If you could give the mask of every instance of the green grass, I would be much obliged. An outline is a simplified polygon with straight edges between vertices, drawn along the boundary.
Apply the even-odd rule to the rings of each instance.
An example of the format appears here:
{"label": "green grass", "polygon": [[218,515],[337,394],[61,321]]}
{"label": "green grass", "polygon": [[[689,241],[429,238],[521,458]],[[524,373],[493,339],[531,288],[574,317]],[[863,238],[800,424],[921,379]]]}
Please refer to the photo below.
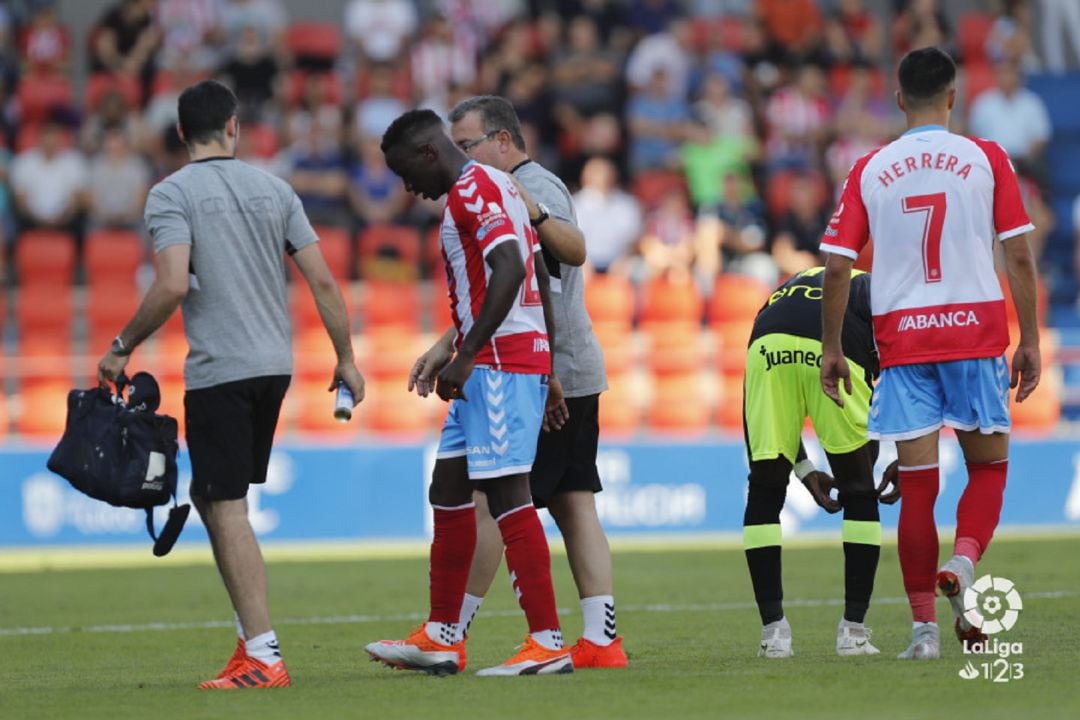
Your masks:
{"label": "green grass", "polygon": [[[101,625],[227,621],[231,614],[215,572],[208,565],[0,573],[0,628],[53,627],[51,634],[0,635],[0,718],[137,718],[141,720],[180,718],[515,718],[707,718],[730,717],[806,718],[1080,718],[1076,630],[1080,625],[1080,583],[1076,573],[1080,539],[998,541],[980,570],[1011,578],[1024,596],[1026,606],[1008,640],[1024,642],[1025,679],[1001,685],[958,678],[964,659],[949,635],[940,662],[912,663],[892,659],[907,643],[910,629],[894,546],[885,547],[869,621],[882,656],[838,659],[832,649],[840,607],[834,604],[843,578],[839,548],[791,548],[784,553],[786,590],[788,608],[797,656],[789,661],[766,661],[755,658],[759,627],[742,553],[731,549],[620,551],[615,556],[620,629],[632,659],[629,671],[583,671],[570,676],[527,678],[426,677],[387,669],[367,661],[361,646],[374,639],[403,636],[427,606],[426,558],[270,563],[271,605],[295,686],[287,691],[212,693],[194,691],[194,684],[216,672],[233,648],[229,627],[102,632]],[[525,627],[503,574],[474,624],[469,649],[469,670],[503,661],[523,637]],[[564,634],[573,640],[582,625],[564,556],[553,559],[560,606],[573,610],[564,616]]]}

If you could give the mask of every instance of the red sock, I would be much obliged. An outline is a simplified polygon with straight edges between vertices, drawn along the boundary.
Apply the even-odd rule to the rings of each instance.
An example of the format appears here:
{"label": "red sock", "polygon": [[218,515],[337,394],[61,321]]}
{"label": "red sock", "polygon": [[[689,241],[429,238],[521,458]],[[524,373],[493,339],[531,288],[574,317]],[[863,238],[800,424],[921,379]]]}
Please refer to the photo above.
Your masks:
{"label": "red sock", "polygon": [[915,622],[934,622],[936,618],[934,604],[939,545],[934,515],[934,506],[939,489],[939,467],[935,466],[916,469],[900,468],[899,474],[901,494],[901,505],[898,530],[899,538],[899,557],[905,587]]}
{"label": "red sock", "polygon": [[957,507],[957,527],[954,554],[967,556],[975,566],[989,543],[999,521],[1008,467],[1008,460],[993,463],[967,464],[969,480]]}
{"label": "red sock", "polygon": [[430,607],[429,622],[457,624],[477,541],[475,505],[471,504],[450,509],[434,507],[434,536],[430,552]]}
{"label": "red sock", "polygon": [[530,633],[559,629],[559,623],[551,577],[549,548],[535,507],[530,504],[510,511],[499,517],[498,522],[506,550],[506,559],[516,594],[527,619]]}

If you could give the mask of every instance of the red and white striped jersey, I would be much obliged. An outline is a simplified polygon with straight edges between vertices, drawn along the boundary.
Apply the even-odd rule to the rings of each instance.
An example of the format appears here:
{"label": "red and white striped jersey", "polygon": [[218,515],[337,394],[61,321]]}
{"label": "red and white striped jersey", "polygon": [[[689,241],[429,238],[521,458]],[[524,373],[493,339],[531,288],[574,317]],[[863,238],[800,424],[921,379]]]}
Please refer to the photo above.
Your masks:
{"label": "red and white striped jersey", "polygon": [[1005,151],[994,142],[952,134],[938,125],[912,129],[893,142],[859,159],[850,171],[838,206],[822,239],[821,251],[855,258],[872,235],[874,243],[871,296],[875,335],[882,367],[998,356],[1006,349],[1009,338],[1002,290],[993,263],[993,244],[1034,229],[1024,209],[1017,178]]}
{"label": "red and white striped jersey", "polygon": [[476,364],[509,372],[547,374],[551,372],[550,350],[539,287],[535,273],[535,257],[540,251],[538,237],[530,223],[527,208],[509,175],[491,167],[470,161],[449,192],[440,233],[442,251],[446,265],[452,314],[457,333],[455,347],[459,347],[481,311],[492,270],[484,259],[493,247],[505,242],[516,242],[525,265],[526,276],[518,299],[487,345],[477,356]]}

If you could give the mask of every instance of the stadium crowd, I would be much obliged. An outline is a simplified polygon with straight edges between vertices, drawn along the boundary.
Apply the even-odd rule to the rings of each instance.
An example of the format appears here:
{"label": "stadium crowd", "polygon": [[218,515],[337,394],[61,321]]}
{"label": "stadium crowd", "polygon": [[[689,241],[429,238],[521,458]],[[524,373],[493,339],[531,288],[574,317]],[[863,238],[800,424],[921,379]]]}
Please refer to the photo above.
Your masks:
{"label": "stadium crowd", "polygon": [[[82,251],[95,230],[142,230],[142,203],[151,184],[185,164],[188,155],[174,128],[178,92],[199,78],[218,77],[234,88],[242,104],[240,157],[290,181],[316,226],[345,230],[341,279],[435,279],[443,272],[431,234],[442,211],[437,203],[412,199],[384,164],[378,140],[394,116],[415,105],[442,113],[470,94],[497,94],[511,99],[521,119],[530,155],[557,173],[573,189],[593,273],[625,278],[641,297],[653,280],[692,285],[703,303],[732,275],[748,276],[764,287],[821,262],[818,244],[846,173],[856,158],[899,134],[903,121],[892,99],[894,62],[909,48],[937,44],[956,57],[964,73],[959,118],[969,131],[1002,143],[1017,164],[1035,230],[1031,239],[1037,257],[1052,226],[1045,152],[1051,129],[1044,101],[1023,86],[1025,71],[1064,69],[1068,56],[1061,37],[1036,39],[1035,18],[1054,18],[1058,0],[1003,0],[960,14],[940,0],[468,0],[349,0],[339,24],[294,22],[281,0],[119,0],[107,7],[80,48],[52,1],[16,0],[0,4],[0,132],[7,148],[0,156],[0,219],[9,284],[18,286],[18,245],[34,241],[34,229],[62,230],[76,238],[76,281],[85,282]],[[72,82],[73,60],[84,53],[90,73],[83,93]],[[1056,29],[1080,48],[1067,7]],[[646,319],[640,296],[635,324]]]}

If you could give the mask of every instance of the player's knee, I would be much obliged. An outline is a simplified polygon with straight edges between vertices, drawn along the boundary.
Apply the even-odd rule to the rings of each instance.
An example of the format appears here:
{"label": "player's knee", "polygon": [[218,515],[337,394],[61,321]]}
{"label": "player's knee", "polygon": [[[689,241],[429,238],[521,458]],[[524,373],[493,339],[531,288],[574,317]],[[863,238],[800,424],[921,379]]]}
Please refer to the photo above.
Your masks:
{"label": "player's knee", "polygon": [[774,524],[779,522],[779,517],[786,498],[786,486],[780,487],[773,485],[753,485],[749,488],[747,504],[744,516],[744,524],[749,525]]}
{"label": "player's knee", "polygon": [[556,493],[547,502],[547,508],[560,529],[564,534],[568,531],[592,523],[599,524],[596,508],[594,494],[586,491],[573,491],[569,492]]}
{"label": "player's knee", "polygon": [[845,520],[870,521],[879,521],[879,505],[876,492],[870,494],[864,493],[850,493],[840,492],[839,501],[843,507]]}
{"label": "player's knee", "polygon": [[492,516],[497,518],[509,511],[533,503],[527,475],[514,475],[486,480],[481,483],[480,490],[486,494],[489,509]]}

